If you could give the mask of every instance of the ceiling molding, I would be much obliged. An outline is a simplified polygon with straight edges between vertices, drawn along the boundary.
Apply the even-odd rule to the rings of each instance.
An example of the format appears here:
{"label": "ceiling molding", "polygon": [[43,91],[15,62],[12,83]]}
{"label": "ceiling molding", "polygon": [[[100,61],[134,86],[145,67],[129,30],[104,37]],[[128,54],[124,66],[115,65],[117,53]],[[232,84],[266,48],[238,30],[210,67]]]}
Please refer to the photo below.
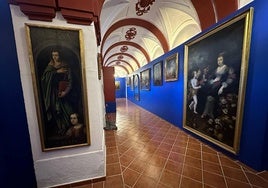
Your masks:
{"label": "ceiling molding", "polygon": [[70,0],[9,0],[9,4],[13,4],[19,6],[21,11],[31,20],[36,20],[52,22],[52,20],[56,15],[56,11],[60,11],[65,20],[69,23],[83,25],[91,25],[92,22],[94,22],[97,41],[97,45],[101,45],[100,44],[101,39],[99,17],[104,0],[93,1],[83,0],[76,1]]}
{"label": "ceiling molding", "polygon": [[117,62],[122,62],[126,64],[131,68],[131,69],[133,73],[134,69],[131,65],[131,64],[124,60],[114,60],[110,62],[105,66],[110,66],[112,63]]}
{"label": "ceiling molding", "polygon": [[228,15],[237,10],[238,6],[238,4],[237,0],[224,0],[226,1],[218,0],[200,0],[196,1],[192,1],[193,4],[198,15],[200,22],[202,31],[203,31],[219,21],[220,20],[224,18]]}
{"label": "ceiling molding", "polygon": [[54,17],[56,16],[57,6],[56,1],[54,0],[49,0],[45,1],[39,0],[34,1],[28,0],[9,0],[9,4],[19,5],[21,12],[22,12],[31,20],[35,20],[46,21],[51,22]]}
{"label": "ceiling molding", "polygon": [[165,53],[169,51],[169,45],[163,33],[154,25],[152,23],[145,20],[134,18],[126,18],[115,23],[109,27],[109,28],[104,35],[102,40],[101,49],[101,53],[103,53],[103,45],[105,44],[106,40],[112,32],[119,28],[129,25],[133,25],[141,27],[146,29],[154,34],[159,41],[164,52]]}
{"label": "ceiling molding", "polygon": [[214,0],[215,6],[216,7],[218,20],[220,20],[224,18],[228,15],[234,12],[238,9],[238,0],[224,0],[226,1],[218,0]]}
{"label": "ceiling molding", "polygon": [[124,57],[124,55],[129,57],[133,59],[139,69],[140,67],[140,65],[136,58],[130,54],[126,53],[116,53],[108,57],[106,61],[104,62],[103,66],[107,66],[105,65],[107,64],[109,59],[115,56],[123,55]]}
{"label": "ceiling molding", "polygon": [[151,60],[147,52],[143,47],[138,44],[134,42],[124,41],[119,42],[115,43],[108,48],[105,52],[103,56],[103,58],[104,60],[109,51],[118,46],[124,45],[131,46],[135,48],[136,48],[142,52],[145,57],[147,61],[148,62],[152,61]]}
{"label": "ceiling molding", "polygon": [[[166,30],[168,28],[173,28],[174,24],[178,25],[183,22],[174,9],[179,10],[187,10],[188,15],[198,21],[198,25],[202,31],[206,30],[219,21],[225,18],[237,10],[239,5],[240,0],[186,0],[182,3],[173,0],[167,1],[161,0],[157,1],[151,0],[139,0],[134,1],[126,0],[81,0],[77,1],[69,0],[8,0],[9,4],[19,6],[21,11],[31,20],[39,20],[47,22],[51,22],[55,18],[57,13],[61,13],[64,19],[69,23],[83,25],[90,25],[94,24],[97,45],[103,58],[107,59],[104,64],[110,65],[114,62],[111,58],[118,55],[127,56],[127,60],[118,59],[117,61],[121,61],[127,70],[134,70],[152,61],[151,59],[168,52],[172,48],[179,44],[180,41],[188,40],[193,35],[183,35],[183,33],[178,33]],[[128,26],[133,27],[133,26],[144,31],[133,37],[131,32],[129,36],[132,41],[128,41],[124,34]],[[185,24],[181,26],[180,30],[185,29],[187,33],[195,33],[194,29]],[[104,23],[100,24],[100,12],[105,14]],[[120,46],[132,47],[127,51],[121,51]],[[137,16],[137,1],[138,7],[141,11]],[[173,22],[171,18],[175,18],[177,22]],[[156,48],[160,52],[156,55]],[[170,20],[167,14],[171,14]],[[105,1],[104,10],[102,8]]]}
{"label": "ceiling molding", "polygon": [[123,68],[126,72],[126,74],[129,74],[129,72],[125,66],[119,65],[115,65],[112,67],[119,67]]}

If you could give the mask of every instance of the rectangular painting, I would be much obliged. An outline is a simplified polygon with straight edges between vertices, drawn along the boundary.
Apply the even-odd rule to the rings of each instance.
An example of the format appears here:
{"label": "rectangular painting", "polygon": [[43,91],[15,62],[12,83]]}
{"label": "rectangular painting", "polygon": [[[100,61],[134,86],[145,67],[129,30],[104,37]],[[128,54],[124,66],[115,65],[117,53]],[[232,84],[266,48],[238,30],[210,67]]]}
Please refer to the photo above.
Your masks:
{"label": "rectangular painting", "polygon": [[128,76],[130,77],[130,90],[133,91],[134,91],[134,76],[132,75]]}
{"label": "rectangular painting", "polygon": [[155,86],[159,86],[163,85],[163,79],[162,72],[163,74],[162,63],[163,65],[162,61],[159,62],[153,65],[153,85]]}
{"label": "rectangular painting", "polygon": [[127,76],[129,77],[126,77],[126,83],[127,87],[129,87],[131,82],[131,76]]}
{"label": "rectangular painting", "polygon": [[189,42],[185,46],[184,79],[184,114],[183,127],[209,141],[216,145],[221,147],[237,155],[239,151],[240,136],[242,125],[244,100],[247,76],[248,63],[250,43],[251,30],[253,10],[251,9],[237,16]]}
{"label": "rectangular painting", "polygon": [[150,70],[152,69],[147,69],[143,71],[140,73],[141,91],[142,90],[150,90],[151,80],[151,75]]}
{"label": "rectangular painting", "polygon": [[133,85],[134,89],[133,87],[134,91],[134,98],[136,101],[140,101],[140,79],[138,74],[134,74],[136,75],[133,75]]}
{"label": "rectangular painting", "polygon": [[115,81],[115,88],[116,90],[120,90],[120,81]]}
{"label": "rectangular painting", "polygon": [[89,122],[87,104],[85,74],[85,67],[83,45],[82,30],[78,29],[59,27],[54,27],[41,25],[25,24],[29,53],[30,64],[32,76],[38,122],[42,147],[42,151],[46,151],[81,146],[90,145],[90,139]]}
{"label": "rectangular painting", "polygon": [[98,79],[101,80],[102,68],[102,58],[101,53],[98,53],[97,56],[97,60],[98,74]]}
{"label": "rectangular painting", "polygon": [[176,81],[178,78],[178,53],[176,53],[172,55],[165,60],[165,81],[167,82],[172,81]]}

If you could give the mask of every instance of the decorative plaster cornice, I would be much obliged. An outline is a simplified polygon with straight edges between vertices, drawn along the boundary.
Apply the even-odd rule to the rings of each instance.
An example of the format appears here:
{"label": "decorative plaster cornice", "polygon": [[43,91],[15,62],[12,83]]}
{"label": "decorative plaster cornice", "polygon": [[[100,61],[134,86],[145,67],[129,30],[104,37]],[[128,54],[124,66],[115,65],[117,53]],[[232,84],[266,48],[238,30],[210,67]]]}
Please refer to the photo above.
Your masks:
{"label": "decorative plaster cornice", "polygon": [[97,45],[100,45],[101,38],[99,18],[101,10],[104,0],[81,0],[77,1],[69,0],[34,0],[36,1],[30,0],[9,0],[9,4],[13,4],[19,6],[21,11],[31,20],[37,20],[51,22],[56,15],[56,11],[60,11],[62,15],[67,21],[69,23],[83,25],[89,25],[94,22],[96,34],[97,41]]}

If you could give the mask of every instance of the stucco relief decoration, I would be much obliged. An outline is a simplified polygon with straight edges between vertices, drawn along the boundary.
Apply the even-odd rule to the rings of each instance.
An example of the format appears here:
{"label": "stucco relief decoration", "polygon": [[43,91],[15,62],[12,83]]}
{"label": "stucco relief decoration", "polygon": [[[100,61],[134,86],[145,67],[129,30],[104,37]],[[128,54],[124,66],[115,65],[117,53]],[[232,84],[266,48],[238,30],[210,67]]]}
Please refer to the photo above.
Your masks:
{"label": "stucco relief decoration", "polygon": [[118,61],[117,60],[116,65],[120,65],[121,63],[122,62]]}
{"label": "stucco relief decoration", "polygon": [[154,1],[155,3],[155,0],[139,0],[136,4],[136,15],[141,16],[145,13],[148,13],[149,9],[150,11],[150,7],[153,3]]}
{"label": "stucco relief decoration", "polygon": [[122,53],[127,51],[128,49],[128,47],[126,46],[122,46],[120,49],[120,50]]}
{"label": "stucco relief decoration", "polygon": [[126,33],[125,38],[128,42],[129,41],[135,38],[135,37],[137,33],[136,29],[137,28],[134,27],[130,28]]}
{"label": "stucco relief decoration", "polygon": [[123,55],[119,55],[117,58],[119,59],[117,60],[122,60],[124,58]]}

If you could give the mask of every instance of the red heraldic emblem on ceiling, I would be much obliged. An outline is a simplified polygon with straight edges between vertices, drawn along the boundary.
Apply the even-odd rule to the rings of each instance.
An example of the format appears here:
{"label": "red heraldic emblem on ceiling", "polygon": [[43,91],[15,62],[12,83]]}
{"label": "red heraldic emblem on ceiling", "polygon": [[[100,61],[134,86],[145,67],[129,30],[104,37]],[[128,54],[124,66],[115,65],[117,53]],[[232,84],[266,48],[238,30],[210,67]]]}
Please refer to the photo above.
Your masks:
{"label": "red heraldic emblem on ceiling", "polygon": [[120,49],[120,50],[122,53],[127,51],[128,49],[128,47],[126,46],[122,46]]}
{"label": "red heraldic emblem on ceiling", "polygon": [[127,31],[126,32],[125,38],[128,42],[129,41],[135,38],[135,37],[137,33],[136,29],[137,28],[133,27],[131,28]]}
{"label": "red heraldic emblem on ceiling", "polygon": [[150,5],[152,5],[155,0],[139,0],[136,4],[136,13],[138,16],[142,16],[144,13],[148,13],[148,12],[150,9]]}
{"label": "red heraldic emblem on ceiling", "polygon": [[124,58],[123,55],[119,55],[117,58],[119,59],[117,60],[122,60]]}

